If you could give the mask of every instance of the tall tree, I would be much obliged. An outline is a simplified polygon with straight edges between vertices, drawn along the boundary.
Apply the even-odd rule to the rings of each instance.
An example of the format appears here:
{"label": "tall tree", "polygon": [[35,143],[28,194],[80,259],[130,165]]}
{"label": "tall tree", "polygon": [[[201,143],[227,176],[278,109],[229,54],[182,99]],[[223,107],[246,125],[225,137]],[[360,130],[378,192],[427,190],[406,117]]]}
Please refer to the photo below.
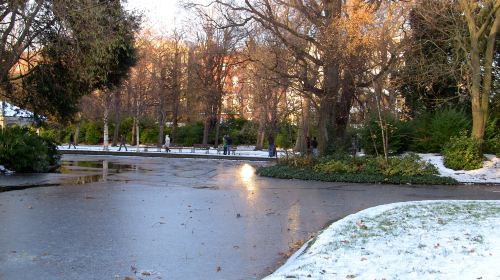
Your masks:
{"label": "tall tree", "polygon": [[1,6],[5,22],[0,48],[2,60],[0,67],[2,93],[9,99],[38,113],[63,119],[69,117],[76,112],[79,98],[95,89],[110,88],[119,83],[134,61],[134,33],[138,26],[138,18],[124,10],[120,1],[112,0],[103,1],[91,0],[71,1],[67,0],[47,1],[39,0],[37,1],[8,1]]}
{"label": "tall tree", "polygon": [[[344,137],[356,88],[367,84],[371,81],[365,79],[374,69],[366,64],[370,44],[363,44],[370,41],[370,29],[375,24],[373,15],[378,12],[382,1],[342,0],[316,0],[312,1],[300,0],[250,0],[240,1],[216,0],[215,2],[227,11],[227,18],[232,18],[232,24],[238,26],[256,23],[264,28],[292,52],[294,57],[296,68],[294,72],[282,73],[302,86],[302,91],[307,94],[314,103],[319,113],[319,138],[320,150],[323,154],[337,140]],[[387,65],[376,65],[379,73],[386,71]],[[386,63],[391,64],[394,59],[388,59]]]}
{"label": "tall tree", "polygon": [[[443,45],[443,41],[453,48],[447,58],[447,63],[441,63],[437,61],[422,67],[426,71],[429,66],[437,66],[447,70],[451,69],[460,69],[460,75],[457,80],[459,84],[465,85],[471,101],[472,117],[473,122],[472,137],[482,141],[489,110],[489,104],[493,94],[494,74],[496,66],[495,57],[500,52],[497,44],[500,25],[500,0],[477,0],[473,1],[465,0],[441,0],[437,1],[423,0],[417,2],[414,12],[418,15],[422,23],[428,28],[432,28],[441,34],[436,41],[436,45]],[[441,21],[449,23],[446,28],[434,28],[438,26],[442,26]]]}

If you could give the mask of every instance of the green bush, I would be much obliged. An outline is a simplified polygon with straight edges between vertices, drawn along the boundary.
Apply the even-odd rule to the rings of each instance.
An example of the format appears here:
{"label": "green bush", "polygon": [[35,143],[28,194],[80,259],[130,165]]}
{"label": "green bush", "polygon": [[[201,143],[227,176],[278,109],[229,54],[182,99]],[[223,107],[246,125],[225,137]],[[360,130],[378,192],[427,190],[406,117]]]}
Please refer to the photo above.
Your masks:
{"label": "green bush", "polygon": [[438,173],[436,167],[426,162],[421,161],[421,159],[418,155],[410,153],[399,157],[389,157],[387,163],[383,157],[364,157],[341,159],[335,159],[322,162],[315,165],[313,169],[315,171],[329,173],[351,173],[380,174],[387,177],[396,176],[412,176],[435,175]]}
{"label": "green bush", "polygon": [[386,176],[416,176],[433,175],[437,175],[438,171],[436,167],[429,163],[421,161],[421,158],[415,154],[411,153],[400,157],[393,157],[389,158],[387,164],[383,159],[379,158],[377,159],[379,164],[380,169],[380,173]]}
{"label": "green bush", "polygon": [[313,170],[318,172],[333,173],[354,173],[359,171],[362,169],[362,165],[355,164],[354,162],[350,163],[344,161],[336,160],[332,160],[322,163],[320,163],[314,166]]}
{"label": "green bush", "polygon": [[485,153],[489,153],[499,155],[500,157],[500,119],[495,118],[491,118],[487,123],[486,128],[485,126],[484,144],[483,149]]}
{"label": "green bush", "polygon": [[94,145],[98,144],[102,142],[103,132],[102,126],[95,122],[85,122],[81,124],[81,127],[83,127],[83,131],[85,131],[85,135],[83,139],[85,143],[90,145]]}
{"label": "green bush", "polygon": [[140,132],[140,140],[141,144],[157,144],[158,140],[159,130],[160,129],[156,127],[154,128],[146,128],[141,131]]}
{"label": "green bush", "polygon": [[[391,116],[385,117],[388,127],[388,137],[389,151],[392,153],[401,153],[408,150],[411,139],[411,128],[408,123],[397,119]],[[379,123],[378,116],[373,116],[367,120],[360,131],[361,144],[364,149],[366,154],[375,155],[378,151],[378,154],[383,154],[383,146],[381,129]]]}
{"label": "green bush", "polygon": [[175,141],[176,143],[181,144],[185,146],[191,146],[194,144],[198,143],[202,143],[203,139],[203,123],[199,122],[197,123],[191,124],[185,125],[187,126],[179,127],[177,130],[177,135]]}
{"label": "green bush", "polygon": [[456,170],[471,170],[481,168],[483,164],[483,158],[480,147],[480,143],[476,140],[471,137],[470,138],[465,130],[459,134],[461,135],[455,137],[451,137],[448,143],[443,148],[444,165],[449,168]]}
{"label": "green bush", "polygon": [[377,184],[375,183],[392,184],[415,184],[446,185],[453,185],[459,183],[451,177],[441,177],[434,175],[408,176],[398,176],[386,177],[381,174],[351,173],[336,173],[316,172],[308,168],[303,168],[281,165],[274,165],[276,166],[261,167],[257,170],[257,174],[261,176],[271,177],[285,179],[293,179],[308,180],[332,182],[366,183]]}
{"label": "green bush", "polygon": [[446,109],[444,110],[438,111],[433,114],[425,114],[416,119],[412,122],[414,130],[413,137],[410,147],[410,151],[429,153],[440,153],[445,143],[449,141],[450,137],[459,135],[461,131],[470,129],[471,123],[469,116],[464,111],[452,109]]}
{"label": "green bush", "polygon": [[37,136],[32,130],[31,132],[28,128],[13,127],[9,128],[6,128],[0,131],[0,164],[5,166],[7,168],[19,172],[47,172],[57,167],[60,157],[57,151],[56,144],[50,139],[46,137]]}

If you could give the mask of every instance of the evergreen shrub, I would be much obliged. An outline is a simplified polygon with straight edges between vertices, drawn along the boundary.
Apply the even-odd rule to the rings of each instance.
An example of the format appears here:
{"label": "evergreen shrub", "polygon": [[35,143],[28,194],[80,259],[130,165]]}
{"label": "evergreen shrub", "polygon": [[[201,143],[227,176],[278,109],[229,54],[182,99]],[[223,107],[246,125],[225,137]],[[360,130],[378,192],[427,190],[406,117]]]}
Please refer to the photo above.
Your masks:
{"label": "evergreen shrub", "polygon": [[448,143],[446,143],[443,149],[443,155],[444,165],[449,168],[456,170],[472,170],[477,169],[482,167],[483,163],[483,157],[481,151],[480,143],[476,140],[471,137],[469,137],[466,131],[462,131],[459,135],[455,137],[451,137]]}
{"label": "evergreen shrub", "polygon": [[463,111],[450,108],[430,114],[424,114],[420,116],[412,121],[413,135],[410,147],[410,150],[415,152],[430,153],[440,153],[445,143],[449,141],[451,136],[458,136],[462,130],[470,130],[471,124],[469,116]]}
{"label": "evergreen shrub", "polygon": [[56,168],[57,168],[60,157],[58,153],[56,143],[49,138],[36,135],[33,130],[23,127],[8,127],[0,131],[0,165],[4,165],[8,169],[18,172],[48,172]]}
{"label": "evergreen shrub", "polygon": [[[387,130],[388,134],[389,151],[392,153],[401,153],[408,150],[411,140],[412,130],[409,123],[397,119],[391,116],[386,116],[385,120],[388,126]],[[378,117],[374,115],[365,122],[365,123],[360,131],[361,144],[365,151],[365,153],[370,155],[383,154],[383,147],[382,134]]]}

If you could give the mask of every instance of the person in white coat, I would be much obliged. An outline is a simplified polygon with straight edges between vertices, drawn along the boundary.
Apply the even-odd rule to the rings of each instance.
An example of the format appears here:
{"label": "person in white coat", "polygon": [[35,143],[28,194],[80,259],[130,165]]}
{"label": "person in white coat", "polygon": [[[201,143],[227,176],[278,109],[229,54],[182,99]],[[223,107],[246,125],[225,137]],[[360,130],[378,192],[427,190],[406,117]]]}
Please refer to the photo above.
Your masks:
{"label": "person in white coat", "polygon": [[167,153],[168,152],[171,150],[169,149],[171,140],[168,134],[165,137],[165,142],[164,147]]}

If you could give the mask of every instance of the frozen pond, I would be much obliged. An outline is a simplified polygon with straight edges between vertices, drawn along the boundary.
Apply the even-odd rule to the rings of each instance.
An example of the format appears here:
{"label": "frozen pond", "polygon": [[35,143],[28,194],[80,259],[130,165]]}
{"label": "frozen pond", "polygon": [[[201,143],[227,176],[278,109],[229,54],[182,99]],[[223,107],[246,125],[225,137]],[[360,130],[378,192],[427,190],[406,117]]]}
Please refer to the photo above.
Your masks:
{"label": "frozen pond", "polygon": [[[0,279],[122,279],[126,276],[145,279],[258,279],[272,272],[284,259],[286,253],[299,241],[306,239],[332,221],[365,208],[390,202],[433,199],[500,199],[499,187],[423,187],[329,183],[281,180],[255,177],[254,168],[267,163],[214,160],[65,155],[62,174],[22,175],[0,178],[0,188],[10,189],[22,186],[27,189],[0,192]],[[37,184],[45,187],[30,188]]]}

